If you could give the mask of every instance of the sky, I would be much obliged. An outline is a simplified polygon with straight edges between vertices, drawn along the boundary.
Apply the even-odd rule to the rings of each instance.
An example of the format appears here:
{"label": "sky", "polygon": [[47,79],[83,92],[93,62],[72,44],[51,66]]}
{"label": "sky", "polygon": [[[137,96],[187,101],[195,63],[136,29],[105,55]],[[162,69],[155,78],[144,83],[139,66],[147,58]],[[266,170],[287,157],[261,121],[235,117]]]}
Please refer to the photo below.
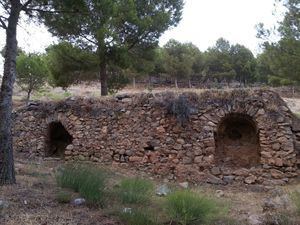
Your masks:
{"label": "sky", "polygon": [[[168,40],[172,38],[182,42],[191,42],[198,46],[200,50],[205,51],[208,47],[213,46],[218,38],[223,37],[228,40],[233,44],[239,43],[246,46],[256,55],[259,51],[259,41],[256,37],[256,32],[255,25],[262,21],[268,27],[274,26],[279,19],[273,15],[275,9],[274,4],[275,0],[185,0],[185,4],[182,19],[178,26],[165,32],[160,39],[160,45],[163,46]],[[45,48],[56,41],[43,25],[33,24],[28,25],[23,21],[18,28],[17,38],[20,47],[27,52],[44,52]],[[5,43],[5,34],[4,30],[0,30],[0,49],[2,49]],[[3,60],[0,56],[0,75],[3,70]]]}

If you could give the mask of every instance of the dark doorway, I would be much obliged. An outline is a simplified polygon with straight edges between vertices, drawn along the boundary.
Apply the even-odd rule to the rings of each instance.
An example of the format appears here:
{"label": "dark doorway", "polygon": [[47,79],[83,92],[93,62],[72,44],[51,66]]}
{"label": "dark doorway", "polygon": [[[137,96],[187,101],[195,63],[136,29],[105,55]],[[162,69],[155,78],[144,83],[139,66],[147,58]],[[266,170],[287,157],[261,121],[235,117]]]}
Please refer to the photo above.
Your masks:
{"label": "dark doorway", "polygon": [[220,166],[231,167],[249,167],[256,166],[260,163],[259,141],[257,129],[255,123],[250,116],[242,114],[231,114],[223,118],[218,127],[216,138],[216,161]]}
{"label": "dark doorway", "polygon": [[63,125],[59,122],[54,122],[50,123],[48,128],[47,147],[45,156],[48,157],[62,157],[64,156],[64,152],[67,146],[72,143],[73,138],[68,132]]}

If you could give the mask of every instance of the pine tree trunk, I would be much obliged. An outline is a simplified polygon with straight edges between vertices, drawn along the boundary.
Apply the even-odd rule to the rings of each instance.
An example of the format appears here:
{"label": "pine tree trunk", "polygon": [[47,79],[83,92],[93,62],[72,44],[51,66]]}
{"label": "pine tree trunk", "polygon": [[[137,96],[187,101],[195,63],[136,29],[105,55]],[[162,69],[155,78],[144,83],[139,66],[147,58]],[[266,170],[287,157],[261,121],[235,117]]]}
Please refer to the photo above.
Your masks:
{"label": "pine tree trunk", "polygon": [[174,83],[175,81],[175,87],[177,90],[178,86],[178,82],[176,77]]}
{"label": "pine tree trunk", "polygon": [[189,88],[192,88],[191,79],[188,80],[189,84]]}
{"label": "pine tree trunk", "polygon": [[136,79],[137,78],[133,77],[133,87],[135,90],[136,86]]}
{"label": "pine tree trunk", "polygon": [[30,88],[27,92],[26,104],[27,106],[30,100],[32,90]]}
{"label": "pine tree trunk", "polygon": [[293,84],[292,89],[292,96],[294,99],[295,91],[295,86]]}
{"label": "pine tree trunk", "polygon": [[107,67],[105,62],[103,62],[102,64],[101,62],[100,69],[100,73],[101,89],[101,96],[107,96],[108,94],[108,80],[107,71]]}
{"label": "pine tree trunk", "polygon": [[150,88],[152,83],[151,82],[151,76],[149,74],[148,79],[148,85]]}
{"label": "pine tree trunk", "polygon": [[10,15],[8,21],[8,25],[6,31],[6,48],[5,53],[4,72],[1,86],[0,97],[0,163],[0,185],[11,184],[15,183],[15,175],[13,153],[12,128],[12,102],[13,88],[15,80],[16,72],[17,41],[16,37],[17,25],[21,9],[21,5],[19,1],[11,1],[11,8]]}

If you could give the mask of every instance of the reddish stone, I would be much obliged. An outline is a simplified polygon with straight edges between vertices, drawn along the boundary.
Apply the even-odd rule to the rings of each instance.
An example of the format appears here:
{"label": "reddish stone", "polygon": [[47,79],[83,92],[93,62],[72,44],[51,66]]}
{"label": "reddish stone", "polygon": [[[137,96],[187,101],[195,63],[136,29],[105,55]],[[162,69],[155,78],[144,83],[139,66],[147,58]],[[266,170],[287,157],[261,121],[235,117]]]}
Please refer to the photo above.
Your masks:
{"label": "reddish stone", "polygon": [[283,160],[280,158],[276,158],[275,161],[275,165],[279,167],[282,167],[283,165]]}
{"label": "reddish stone", "polygon": [[250,176],[246,178],[245,178],[244,182],[247,184],[254,184],[256,182],[257,178],[258,177],[252,175]]}
{"label": "reddish stone", "polygon": [[282,179],[284,177],[284,173],[281,171],[275,169],[271,169],[270,172],[272,177],[276,179]]}
{"label": "reddish stone", "polygon": [[130,158],[129,156],[129,161],[132,162],[141,162],[143,159],[143,157],[131,156]]}

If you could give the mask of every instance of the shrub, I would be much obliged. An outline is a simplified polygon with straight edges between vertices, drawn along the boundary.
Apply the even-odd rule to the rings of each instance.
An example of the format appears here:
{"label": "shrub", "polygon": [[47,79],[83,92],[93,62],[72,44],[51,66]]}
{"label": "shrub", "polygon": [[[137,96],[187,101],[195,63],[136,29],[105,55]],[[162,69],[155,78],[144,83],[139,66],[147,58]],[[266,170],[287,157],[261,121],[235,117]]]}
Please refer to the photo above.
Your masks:
{"label": "shrub", "polygon": [[169,215],[171,220],[176,222],[182,225],[190,225],[202,223],[211,218],[214,213],[218,214],[217,213],[217,205],[215,201],[206,197],[200,195],[187,190],[183,191],[178,191],[171,194],[167,198],[167,211]]}
{"label": "shrub", "polygon": [[129,178],[131,179],[126,179],[121,182],[119,190],[119,194],[122,201],[124,203],[132,204],[137,203],[144,203],[150,200],[152,189],[153,191],[153,184],[149,181],[137,178]]}
{"label": "shrub", "polygon": [[189,120],[191,112],[190,105],[188,100],[186,96],[181,95],[177,98],[173,99],[168,99],[167,108],[167,113],[176,117],[179,123],[182,125]]}
{"label": "shrub", "polygon": [[77,192],[79,192],[82,197],[90,204],[98,204],[102,205],[104,201],[105,176],[102,170],[97,169],[87,165],[69,164],[62,168],[59,172],[56,177],[58,185],[63,188],[69,188]]}
{"label": "shrub", "polygon": [[76,164],[68,164],[61,168],[60,169],[56,176],[56,180],[59,186],[63,188],[69,188],[77,192],[79,191],[79,185],[83,183],[87,173],[86,168],[82,168],[84,167]]}
{"label": "shrub", "polygon": [[151,219],[154,217],[148,213],[143,212],[140,210],[137,211],[131,212],[125,212],[121,213],[120,218],[122,221],[123,222],[128,225],[156,225],[157,223],[155,219]]}
{"label": "shrub", "polygon": [[72,198],[72,194],[70,192],[64,191],[59,191],[56,195],[56,200],[60,203],[70,203]]}
{"label": "shrub", "polygon": [[103,176],[102,174],[98,174],[97,171],[92,171],[92,173],[88,175],[84,181],[80,186],[79,188],[79,192],[82,197],[86,199],[87,203],[97,204],[101,204],[102,205],[104,201],[104,190],[105,186]]}

